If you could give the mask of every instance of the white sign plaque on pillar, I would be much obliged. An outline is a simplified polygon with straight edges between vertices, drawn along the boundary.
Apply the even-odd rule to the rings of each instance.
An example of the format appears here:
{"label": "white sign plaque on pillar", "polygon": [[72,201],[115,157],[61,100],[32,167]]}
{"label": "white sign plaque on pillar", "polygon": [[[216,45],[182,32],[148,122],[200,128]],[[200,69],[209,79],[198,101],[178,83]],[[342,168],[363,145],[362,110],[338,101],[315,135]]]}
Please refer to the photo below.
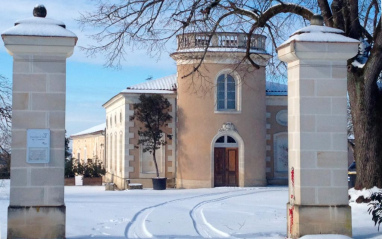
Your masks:
{"label": "white sign plaque on pillar", "polygon": [[49,163],[50,157],[50,130],[48,129],[28,129],[27,132],[27,155],[26,162],[29,163]]}

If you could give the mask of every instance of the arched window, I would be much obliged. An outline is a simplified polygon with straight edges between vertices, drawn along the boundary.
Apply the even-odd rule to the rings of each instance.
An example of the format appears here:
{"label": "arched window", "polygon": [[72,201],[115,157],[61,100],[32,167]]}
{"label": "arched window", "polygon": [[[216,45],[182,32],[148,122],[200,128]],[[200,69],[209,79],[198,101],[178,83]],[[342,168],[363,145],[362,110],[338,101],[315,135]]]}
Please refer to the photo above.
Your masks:
{"label": "arched window", "polygon": [[114,135],[110,134],[109,141],[110,141],[109,146],[109,172],[112,172],[113,164],[113,136]]}
{"label": "arched window", "polygon": [[236,143],[235,139],[230,136],[227,136],[227,143]]}
{"label": "arched window", "polygon": [[124,155],[123,154],[123,134],[124,133],[120,132],[119,141],[119,172],[121,173],[122,171]]}
{"label": "arched window", "polygon": [[236,140],[232,137],[228,135],[224,135],[220,137],[215,141],[215,147],[238,147],[238,144]]}
{"label": "arched window", "polygon": [[236,87],[236,83],[234,78],[229,74],[223,74],[218,77],[217,82],[217,109],[218,111],[227,110],[237,110],[236,107],[236,94],[237,96]]}
{"label": "arched window", "polygon": [[118,155],[118,146],[117,135],[115,132],[114,141],[114,148],[113,157],[114,173],[118,172],[117,171]]}
{"label": "arched window", "polygon": [[219,137],[216,141],[216,143],[224,143],[225,139],[224,136]]}

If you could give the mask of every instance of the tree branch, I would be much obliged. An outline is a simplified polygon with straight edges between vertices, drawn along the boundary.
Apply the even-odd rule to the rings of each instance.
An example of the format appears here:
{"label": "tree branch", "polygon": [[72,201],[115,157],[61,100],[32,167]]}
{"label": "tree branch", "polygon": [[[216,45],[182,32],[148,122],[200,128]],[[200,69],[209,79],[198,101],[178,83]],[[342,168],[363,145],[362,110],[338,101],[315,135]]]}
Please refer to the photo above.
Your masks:
{"label": "tree branch", "polygon": [[204,50],[203,54],[197,66],[193,68],[193,70],[187,74],[181,77],[184,78],[185,78],[189,76],[198,70],[202,64],[206,56],[208,49],[209,46],[212,39],[212,37],[216,31],[221,21],[222,21],[227,17],[235,13],[233,12],[229,12],[219,17],[219,18],[216,22],[212,30],[211,31],[209,36],[207,40],[206,46]]}
{"label": "tree branch", "polygon": [[366,28],[367,23],[368,23],[370,11],[371,11],[372,7],[374,7],[376,11],[375,10],[375,15],[373,23],[373,27],[375,30],[376,24],[376,20],[378,12],[379,14],[378,4],[376,0],[372,0],[369,5],[366,11],[364,22],[364,23],[363,27]]}
{"label": "tree branch", "polygon": [[348,1],[349,11],[350,23],[349,25],[350,27],[348,36],[355,39],[359,39],[362,35],[362,30],[361,25],[359,20],[358,1],[359,0],[346,0]]}
{"label": "tree branch", "polygon": [[345,32],[346,32],[345,28],[345,24],[343,12],[343,8],[345,8],[343,0],[333,0],[332,4],[331,5],[333,20],[333,27],[343,30]]}
{"label": "tree branch", "polygon": [[318,4],[321,11],[321,15],[323,16],[325,23],[326,26],[333,27],[333,18],[331,10],[329,6],[329,4],[327,0],[317,0]]}
{"label": "tree branch", "polygon": [[380,19],[373,37],[374,41],[374,45],[370,52],[370,55],[364,67],[365,76],[365,80],[366,78],[374,83],[376,83],[380,74],[382,70],[382,63],[381,65],[382,59],[382,30],[381,19]]}
{"label": "tree branch", "polygon": [[278,14],[283,13],[292,13],[300,16],[304,18],[305,19],[310,20],[314,14],[313,12],[306,8],[295,4],[287,3],[280,3],[282,4],[275,5],[270,8],[267,10],[262,14],[260,16],[258,20],[258,26],[260,27],[264,27],[267,21]]}

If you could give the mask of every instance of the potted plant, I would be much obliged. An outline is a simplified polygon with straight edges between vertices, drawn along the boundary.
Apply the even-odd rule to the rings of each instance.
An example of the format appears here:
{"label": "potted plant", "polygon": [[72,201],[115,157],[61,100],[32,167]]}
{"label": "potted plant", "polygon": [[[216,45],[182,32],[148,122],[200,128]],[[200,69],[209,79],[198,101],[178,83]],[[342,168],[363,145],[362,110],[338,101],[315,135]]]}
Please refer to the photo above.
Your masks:
{"label": "potted plant", "polygon": [[65,176],[65,186],[74,185],[75,185],[75,178],[74,180],[75,174],[73,170],[73,161],[76,159],[72,158],[72,157],[69,146],[70,139],[69,138],[65,136]]}
{"label": "potted plant", "polygon": [[158,166],[156,158],[156,150],[160,148],[161,145],[165,145],[167,142],[164,138],[162,128],[168,124],[166,123],[172,119],[172,117],[169,113],[169,109],[171,105],[167,99],[159,94],[152,94],[148,95],[142,94],[139,97],[139,102],[134,104],[133,103],[134,113],[130,118],[130,120],[136,120],[142,123],[144,127],[140,127],[138,131],[139,138],[137,147],[142,147],[143,153],[148,152],[152,154],[155,167],[156,171],[156,177],[152,179],[153,185],[153,190],[162,190],[166,189],[166,178],[159,177],[159,173]]}
{"label": "potted plant", "polygon": [[105,173],[106,171],[104,167],[102,166],[102,162],[97,162],[97,161],[93,163],[91,160],[88,160],[88,163],[84,165],[83,180],[83,185],[102,185],[102,177]]}
{"label": "potted plant", "polygon": [[73,161],[76,159],[72,158],[66,158],[65,161],[65,185],[69,186],[70,185],[75,185],[75,181],[74,176],[75,178],[75,173],[73,169]]}
{"label": "potted plant", "polygon": [[65,173],[66,177],[73,177],[73,183],[69,185],[102,185],[102,176],[105,175],[106,171],[102,164],[102,162],[97,161],[93,163],[92,160],[88,159],[88,163],[82,163],[78,160],[74,160],[68,161],[67,162],[65,169]]}
{"label": "potted plant", "polygon": [[83,164],[80,163],[82,162],[78,159],[79,160],[74,160],[73,166],[73,170],[75,181],[75,185],[78,186],[82,186],[83,184],[83,179],[84,171],[85,169]]}

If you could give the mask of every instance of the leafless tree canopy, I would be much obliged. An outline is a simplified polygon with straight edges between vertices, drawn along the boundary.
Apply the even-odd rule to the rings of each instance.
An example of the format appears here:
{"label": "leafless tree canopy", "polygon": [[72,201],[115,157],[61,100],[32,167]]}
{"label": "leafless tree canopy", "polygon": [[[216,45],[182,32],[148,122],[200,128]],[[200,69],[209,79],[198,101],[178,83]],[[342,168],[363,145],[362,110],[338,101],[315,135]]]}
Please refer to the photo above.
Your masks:
{"label": "leafless tree canopy", "polygon": [[[128,54],[129,50],[140,49],[146,49],[149,54],[157,56],[165,49],[167,41],[174,41],[174,35],[192,32],[211,32],[211,37],[213,32],[218,31],[222,32],[239,31],[249,34],[258,33],[267,35],[269,39],[267,49],[274,57],[276,47],[290,36],[293,30],[307,24],[314,13],[320,13],[324,16],[326,25],[343,29],[347,35],[358,39],[361,36],[358,31],[362,31],[362,37],[366,37],[370,44],[373,40],[373,35],[377,27],[379,12],[378,2],[374,0],[336,0],[332,1],[322,0],[293,0],[289,3],[278,0],[265,1],[261,0],[180,0],[176,1],[168,0],[97,0],[95,12],[84,12],[79,20],[84,29],[90,28],[97,32],[91,36],[97,44],[83,47],[89,55],[100,54],[104,55],[106,60],[105,65],[109,67],[118,67]],[[270,62],[268,69],[268,77],[285,77],[285,67],[280,67],[280,63],[275,57]],[[250,61],[250,53],[248,48],[246,58]]]}
{"label": "leafless tree canopy", "polygon": [[[96,10],[92,12],[84,12],[79,22],[86,29],[90,28],[97,32],[92,36],[96,41],[96,45],[84,47],[89,55],[100,54],[105,56],[107,66],[118,66],[128,54],[129,50],[138,48],[147,49],[148,53],[155,55],[162,53],[168,41],[173,41],[175,35],[184,33],[201,32],[210,32],[210,39],[214,32],[240,31],[250,36],[255,33],[267,35],[268,39],[267,50],[275,57],[275,47],[288,38],[293,31],[307,24],[314,13],[322,14],[326,26],[342,29],[345,35],[361,41],[359,54],[354,58],[348,60],[348,89],[356,147],[355,152],[358,172],[357,179],[357,187],[371,187],[375,185],[382,187],[382,129],[382,87],[378,87],[377,82],[382,69],[382,32],[380,7],[380,0],[292,0],[288,3],[281,0],[181,0],[96,0]],[[267,68],[267,76],[285,80],[286,68],[273,56]],[[248,42],[245,58],[256,67],[255,63],[251,61]],[[359,63],[354,65],[355,60]]]}
{"label": "leafless tree canopy", "polygon": [[147,49],[148,53],[152,55],[160,54],[168,41],[174,41],[174,36],[178,34],[194,32],[213,32],[219,31],[223,32],[238,31],[250,34],[255,33],[266,34],[271,39],[269,47],[274,50],[276,46],[288,37],[290,26],[297,27],[304,23],[304,19],[310,19],[317,8],[313,0],[299,1],[295,4],[283,3],[279,1],[249,1],[245,0],[235,1],[217,0],[213,1],[209,0],[181,0],[177,1],[163,0],[146,0],[112,1],[102,0],[97,2],[96,11],[83,13],[79,21],[84,28],[92,28],[99,32],[91,36],[98,43],[84,48],[90,56],[98,53],[106,55],[106,66],[118,66],[127,55],[128,50],[139,48]]}
{"label": "leafless tree canopy", "polygon": [[11,133],[10,129],[11,125],[11,114],[12,110],[11,105],[11,92],[12,94],[10,82],[5,78],[1,76],[0,77],[0,154],[9,154],[10,152],[10,147]]}

